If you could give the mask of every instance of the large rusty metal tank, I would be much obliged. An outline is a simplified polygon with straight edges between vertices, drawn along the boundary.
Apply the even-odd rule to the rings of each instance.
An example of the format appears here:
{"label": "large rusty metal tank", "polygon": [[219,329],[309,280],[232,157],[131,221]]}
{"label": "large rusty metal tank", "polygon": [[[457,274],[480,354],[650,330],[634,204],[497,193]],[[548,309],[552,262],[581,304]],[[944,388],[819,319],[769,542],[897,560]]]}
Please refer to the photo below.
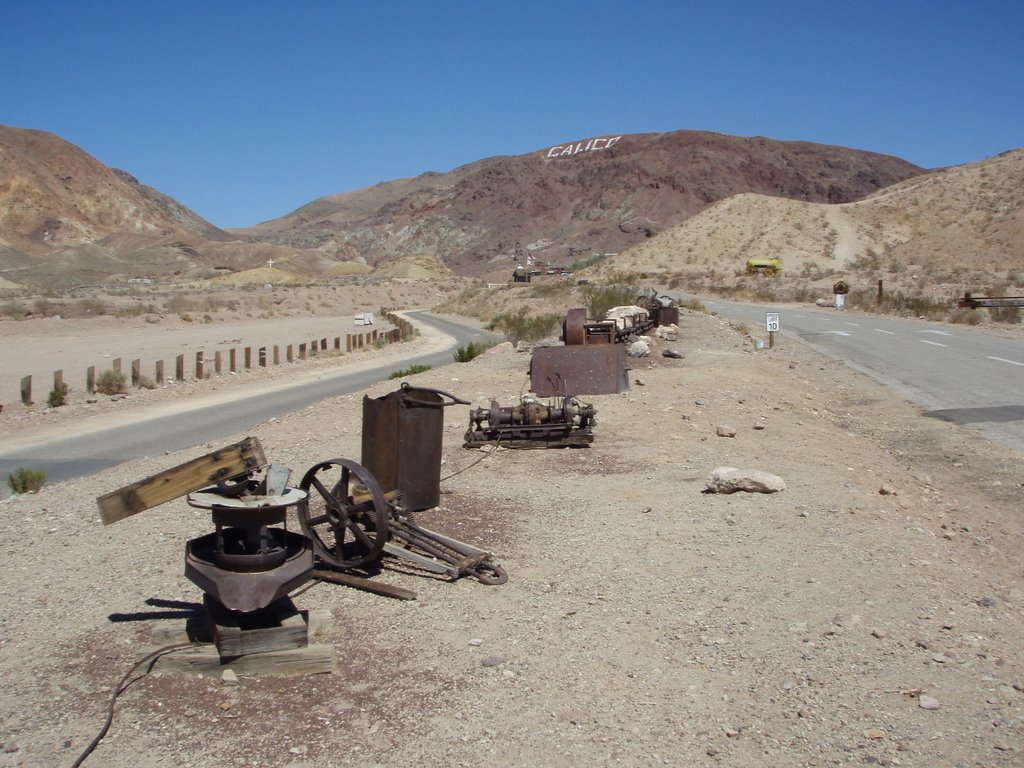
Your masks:
{"label": "large rusty metal tank", "polygon": [[376,479],[385,492],[397,490],[402,494],[404,508],[416,512],[438,506],[440,499],[440,477],[444,407],[456,404],[468,405],[468,402],[441,390],[413,386],[404,381],[400,389],[379,398],[364,396],[361,463]]}

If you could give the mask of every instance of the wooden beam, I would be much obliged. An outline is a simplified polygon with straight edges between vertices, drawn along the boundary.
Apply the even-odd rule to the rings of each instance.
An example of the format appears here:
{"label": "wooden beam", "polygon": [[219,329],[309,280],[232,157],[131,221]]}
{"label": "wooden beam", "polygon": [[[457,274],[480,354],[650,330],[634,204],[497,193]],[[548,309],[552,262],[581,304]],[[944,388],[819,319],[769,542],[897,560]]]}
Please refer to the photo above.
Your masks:
{"label": "wooden beam", "polygon": [[254,437],[248,437],[238,443],[223,448],[97,498],[103,524],[108,525],[197,490],[215,484],[220,480],[238,476],[257,469],[268,464],[259,440]]}
{"label": "wooden beam", "polygon": [[415,592],[396,586],[375,582],[369,579],[338,571],[318,570],[312,571],[312,577],[316,579],[347,586],[402,600],[414,600],[418,597]]}

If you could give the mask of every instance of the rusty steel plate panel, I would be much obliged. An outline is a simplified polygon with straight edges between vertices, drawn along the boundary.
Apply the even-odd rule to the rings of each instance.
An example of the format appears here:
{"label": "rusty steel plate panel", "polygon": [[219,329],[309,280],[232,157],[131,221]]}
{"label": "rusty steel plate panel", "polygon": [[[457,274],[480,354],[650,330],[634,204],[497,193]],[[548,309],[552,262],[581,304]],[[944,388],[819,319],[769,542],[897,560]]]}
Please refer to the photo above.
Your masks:
{"label": "rusty steel plate panel", "polygon": [[569,396],[592,394],[613,394],[627,391],[629,387],[625,346],[620,344],[589,344],[581,346],[538,347],[533,350],[530,367],[531,391],[540,397]]}

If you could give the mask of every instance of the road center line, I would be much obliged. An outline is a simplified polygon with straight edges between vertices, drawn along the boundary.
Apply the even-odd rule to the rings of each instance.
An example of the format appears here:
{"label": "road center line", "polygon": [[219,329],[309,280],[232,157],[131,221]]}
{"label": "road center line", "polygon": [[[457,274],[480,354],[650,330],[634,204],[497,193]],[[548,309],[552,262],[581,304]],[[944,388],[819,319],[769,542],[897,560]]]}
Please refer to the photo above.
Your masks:
{"label": "road center line", "polygon": [[923,343],[940,347],[947,347],[947,345],[941,343],[923,339],[920,340],[920,342]]}
{"label": "road center line", "polygon": [[846,321],[845,324],[851,326],[855,327],[859,327],[859,325],[861,324],[857,323]]}
{"label": "road center line", "polygon": [[992,356],[988,356],[988,358],[993,360],[1010,364],[1024,367],[1024,362],[1019,362],[1006,359],[999,357]]}
{"label": "road center line", "polygon": [[882,329],[877,328],[873,330],[877,331],[875,332],[880,332],[889,335],[895,335],[894,332]]}

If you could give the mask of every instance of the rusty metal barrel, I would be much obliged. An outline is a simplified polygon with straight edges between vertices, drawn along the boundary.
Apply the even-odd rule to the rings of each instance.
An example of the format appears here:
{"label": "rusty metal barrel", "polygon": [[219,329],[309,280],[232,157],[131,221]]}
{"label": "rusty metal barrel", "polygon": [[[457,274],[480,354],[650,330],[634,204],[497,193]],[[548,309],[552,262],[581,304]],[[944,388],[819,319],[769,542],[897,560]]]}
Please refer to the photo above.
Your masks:
{"label": "rusty metal barrel", "polygon": [[413,386],[404,381],[400,389],[379,398],[363,397],[362,451],[361,463],[375,478],[385,492],[397,490],[402,494],[404,507],[412,512],[439,506],[443,426],[443,408],[456,404],[468,405],[468,402],[441,390]]}

